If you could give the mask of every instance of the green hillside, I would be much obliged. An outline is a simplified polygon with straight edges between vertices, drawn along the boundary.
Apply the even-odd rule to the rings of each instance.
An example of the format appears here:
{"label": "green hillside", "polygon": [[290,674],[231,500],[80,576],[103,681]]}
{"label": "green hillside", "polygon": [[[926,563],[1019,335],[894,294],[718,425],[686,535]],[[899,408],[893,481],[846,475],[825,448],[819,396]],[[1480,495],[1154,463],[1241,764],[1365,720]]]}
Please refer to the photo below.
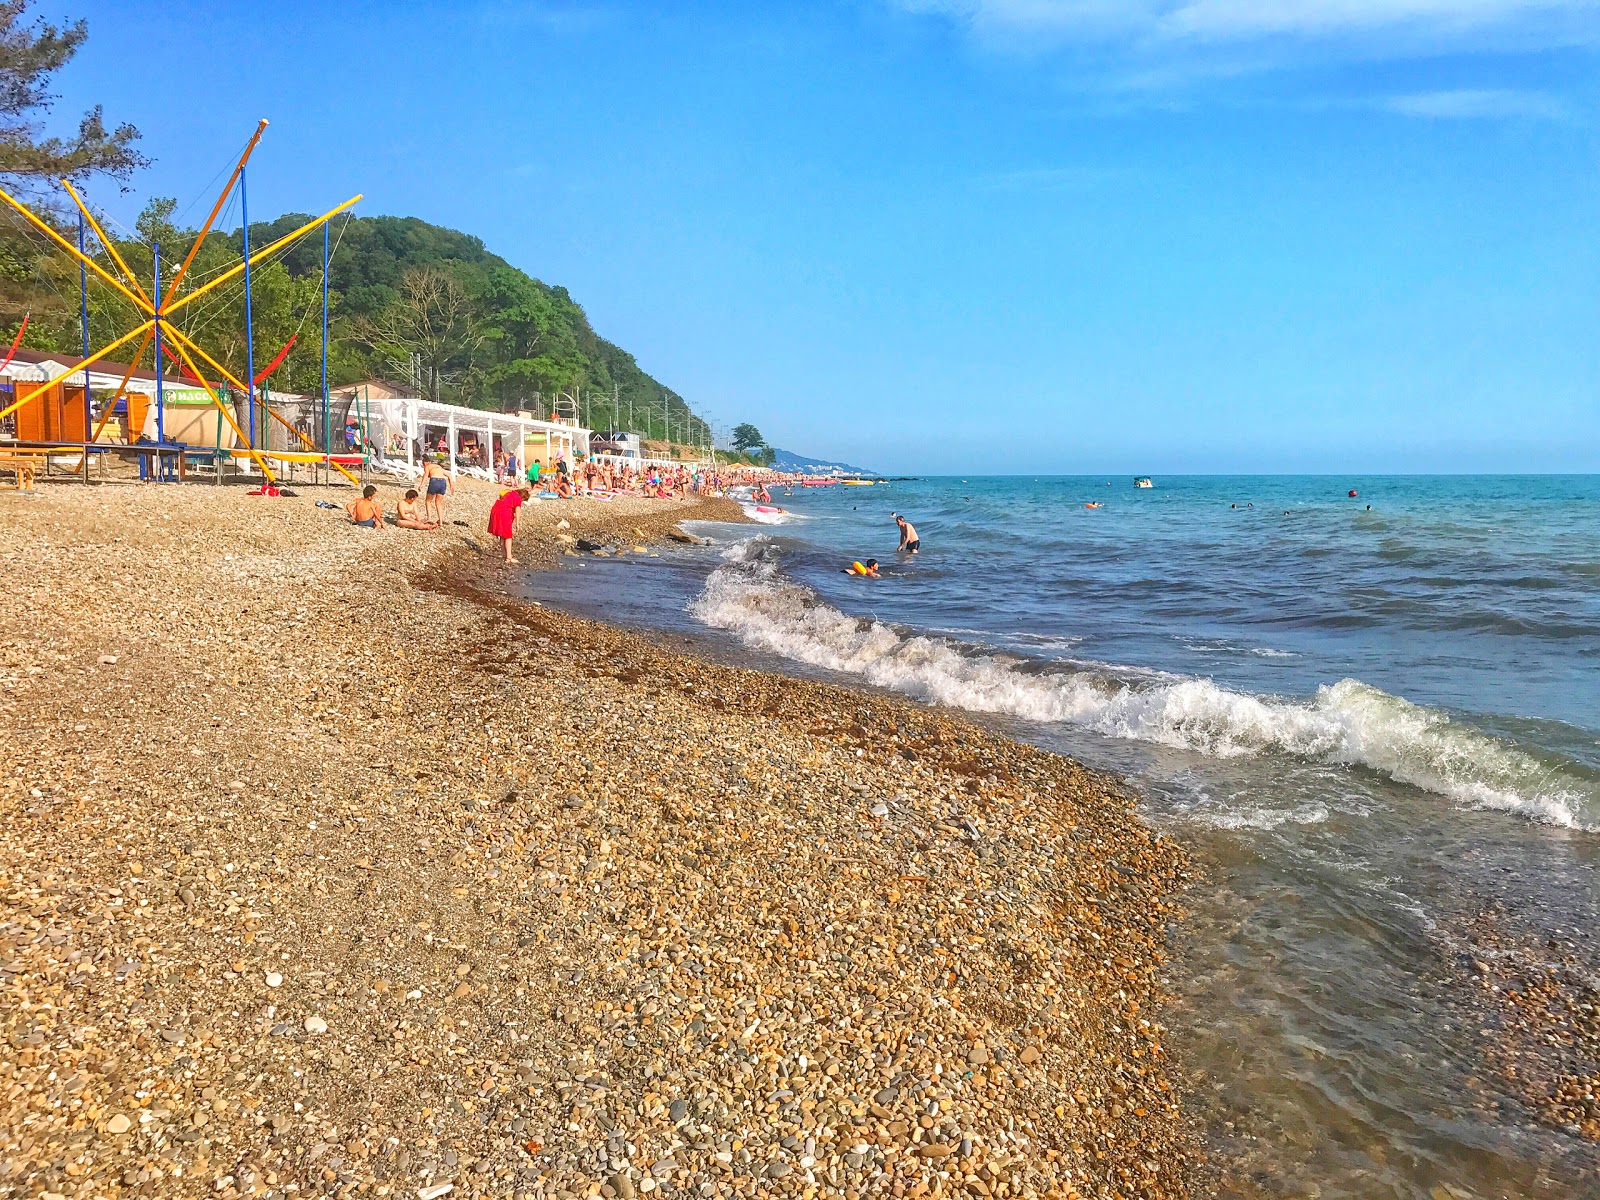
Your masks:
{"label": "green hillside", "polygon": [[[679,395],[646,373],[628,352],[596,333],[581,307],[564,288],[539,281],[493,254],[475,237],[411,217],[339,217],[331,226],[329,373],[334,386],[376,376],[447,402],[487,408],[552,410],[559,395],[581,400],[583,417],[595,428],[627,426],[653,437],[698,444],[708,441],[706,425]],[[314,393],[320,377],[322,237],[315,232],[252,270],[252,323],[258,372],[296,334],[295,346],[270,386]],[[12,219],[0,232],[0,327],[13,337],[24,313],[32,313],[24,344],[43,349],[76,352],[80,346],[77,267],[40,235]],[[236,277],[186,306],[173,321],[241,380],[246,373],[243,279]],[[131,237],[116,242],[120,254],[149,290],[155,245],[161,246],[164,280],[169,282],[195,234],[173,223],[174,203],[157,200],[145,208]],[[97,346],[132,327],[139,319],[133,305],[101,281],[90,278],[91,342]],[[242,230],[210,235],[178,289],[181,297],[238,262]],[[305,214],[286,214],[271,222],[251,224],[252,247],[258,250],[311,219]]]}

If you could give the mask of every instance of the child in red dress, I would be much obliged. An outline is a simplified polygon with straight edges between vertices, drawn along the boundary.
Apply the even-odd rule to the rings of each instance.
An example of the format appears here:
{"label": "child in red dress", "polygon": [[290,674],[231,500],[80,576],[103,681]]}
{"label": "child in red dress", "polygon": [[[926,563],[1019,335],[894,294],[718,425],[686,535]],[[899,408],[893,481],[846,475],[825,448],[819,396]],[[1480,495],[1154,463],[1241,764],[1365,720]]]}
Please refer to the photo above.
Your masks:
{"label": "child in red dress", "polygon": [[517,508],[531,496],[531,489],[525,485],[504,493],[492,504],[488,524],[488,533],[502,541],[505,564],[515,564],[519,561],[513,557],[511,547]]}

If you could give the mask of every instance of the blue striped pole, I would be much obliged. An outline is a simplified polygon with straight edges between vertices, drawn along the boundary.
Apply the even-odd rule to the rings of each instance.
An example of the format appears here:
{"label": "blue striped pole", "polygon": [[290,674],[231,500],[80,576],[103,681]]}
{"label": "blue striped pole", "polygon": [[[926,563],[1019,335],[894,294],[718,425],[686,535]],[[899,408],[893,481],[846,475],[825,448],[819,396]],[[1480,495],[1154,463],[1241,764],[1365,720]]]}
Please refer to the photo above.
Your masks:
{"label": "blue striped pole", "polygon": [[[164,421],[164,405],[161,318],[159,308],[155,316],[154,365],[156,381],[157,444],[165,446]],[[154,243],[153,248],[154,282],[154,296],[160,298],[160,254],[159,243]],[[156,478],[159,482],[162,478],[161,457],[159,450],[155,456]]]}
{"label": "blue striped pole", "polygon": [[246,189],[246,171],[241,167],[239,175],[243,237],[246,333],[247,341],[247,369],[246,382],[248,389],[248,429],[251,449],[255,449],[257,440],[255,402],[255,387],[253,361],[253,337],[250,253],[250,238]]}
{"label": "blue striped pole", "polygon": [[[83,374],[85,430],[84,442],[87,447],[92,426],[92,409],[90,397],[90,375],[87,360],[90,354],[87,297],[86,265],[83,258],[85,254],[85,224],[81,211],[78,218],[78,248],[80,256],[80,310],[84,365]],[[87,448],[84,466],[84,479],[88,481]]]}
{"label": "blue striped pole", "polygon": [[329,233],[328,222],[323,225],[324,234],[323,261],[321,375],[325,454],[331,454],[330,405],[327,369],[328,315],[329,261]]}

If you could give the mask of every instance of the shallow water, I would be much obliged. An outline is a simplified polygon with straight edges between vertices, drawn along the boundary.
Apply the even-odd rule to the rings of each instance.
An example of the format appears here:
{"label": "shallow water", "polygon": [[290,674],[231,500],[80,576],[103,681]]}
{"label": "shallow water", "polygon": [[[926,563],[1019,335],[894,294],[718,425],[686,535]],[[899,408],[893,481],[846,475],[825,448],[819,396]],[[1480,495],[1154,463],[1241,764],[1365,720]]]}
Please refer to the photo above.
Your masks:
{"label": "shallow water", "polygon": [[[720,528],[725,545],[648,560],[586,560],[530,585],[541,598],[647,627],[705,631],[763,664],[865,682],[971,712],[1011,733],[1127,775],[1144,799],[1147,815],[1207,867],[1180,938],[1172,1021],[1196,1077],[1196,1104],[1235,1194],[1427,1197],[1442,1195],[1573,1197],[1600,1194],[1595,1148],[1567,1131],[1540,1126],[1490,1068],[1461,962],[1469,928],[1488,911],[1522,943],[1569,942],[1594,970],[1600,895],[1600,479],[1593,477],[1190,477],[1135,491],[1130,480],[1027,477],[800,490],[778,502],[795,513],[783,526]],[[924,542],[921,556],[897,558],[891,509],[908,512]],[[884,579],[850,579],[839,568],[867,555],[884,560]]]}

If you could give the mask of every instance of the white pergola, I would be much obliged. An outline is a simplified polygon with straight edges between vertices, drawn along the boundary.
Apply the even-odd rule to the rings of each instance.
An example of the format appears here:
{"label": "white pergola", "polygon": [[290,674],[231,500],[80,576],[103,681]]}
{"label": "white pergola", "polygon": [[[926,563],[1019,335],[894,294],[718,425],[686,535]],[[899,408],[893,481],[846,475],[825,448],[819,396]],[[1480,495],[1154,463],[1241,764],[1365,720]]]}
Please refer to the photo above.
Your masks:
{"label": "white pergola", "polygon": [[356,408],[383,421],[386,431],[399,432],[404,442],[407,467],[416,467],[415,448],[425,426],[447,430],[448,468],[452,475],[458,473],[456,455],[459,433],[466,432],[482,435],[485,445],[493,448],[495,436],[514,440],[519,452],[531,434],[542,435],[554,458],[562,446],[569,461],[587,450],[590,431],[565,422],[543,420],[517,414],[499,413],[413,398],[354,400]]}

